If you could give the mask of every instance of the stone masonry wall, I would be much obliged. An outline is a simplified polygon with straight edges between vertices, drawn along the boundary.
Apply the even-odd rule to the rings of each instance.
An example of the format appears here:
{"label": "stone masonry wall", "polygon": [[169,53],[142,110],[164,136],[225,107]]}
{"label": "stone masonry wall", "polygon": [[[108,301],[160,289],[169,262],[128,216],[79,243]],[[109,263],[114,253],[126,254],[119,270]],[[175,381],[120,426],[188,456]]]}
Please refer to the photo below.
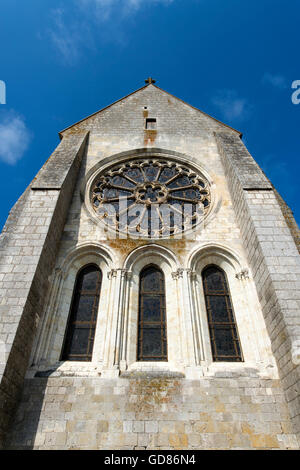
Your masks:
{"label": "stone masonry wall", "polygon": [[283,216],[279,203],[271,185],[268,187],[267,182],[260,176],[261,181],[256,181],[252,188],[247,186],[247,167],[242,168],[236,164],[236,157],[249,159],[249,154],[240,140],[228,135],[222,134],[217,136],[220,152],[223,156],[224,164],[229,181],[234,206],[248,258],[256,285],[267,328],[271,341],[272,349],[278,365],[283,387],[296,433],[300,434],[300,372],[297,357],[299,353],[300,325],[299,309],[300,305],[300,258],[295,242]]}
{"label": "stone masonry wall", "polygon": [[296,222],[292,211],[283,199],[275,188],[273,188],[277,199],[282,211],[282,213],[289,228],[298,250],[298,251],[300,255],[300,230]]}
{"label": "stone masonry wall", "polygon": [[16,414],[12,433],[9,439],[11,449],[118,449],[123,450],[160,449],[298,449],[297,439],[293,434],[288,411],[279,381],[249,377],[229,378],[215,377],[192,381],[177,377],[155,377],[147,376],[113,379],[68,377],[36,378],[26,380],[22,401]]}
{"label": "stone masonry wall", "polygon": [[[215,372],[205,357],[202,362],[204,376],[199,380],[188,380],[178,373],[122,372],[118,379],[119,365],[114,363],[113,375],[103,375],[98,350],[94,352],[91,376],[79,366],[59,377],[53,370],[62,365],[59,361],[63,335],[49,322],[50,344],[55,344],[49,363],[35,364],[36,368],[29,368],[22,397],[6,443],[8,448],[45,449],[140,449],[247,448],[282,449],[298,447],[290,416],[297,432],[299,408],[297,385],[298,373],[290,352],[292,341],[299,337],[297,328],[299,303],[296,291],[299,287],[299,255],[270,184],[241,142],[238,133],[153,86],[150,85],[64,131],[62,144],[44,166],[23,198],[18,217],[10,222],[11,228],[8,238],[4,235],[3,262],[8,268],[0,268],[0,289],[4,288],[1,314],[10,313],[0,320],[2,339],[13,348],[8,350],[7,365],[0,388],[2,408],[2,438],[19,396],[36,327],[35,323],[45,311],[43,303],[50,286],[47,278],[55,269],[60,269],[68,256],[80,246],[94,243],[108,250],[113,261],[111,268],[121,273],[126,258],[139,246],[149,244],[149,240],[109,240],[101,225],[92,220],[84,201],[86,180],[102,166],[118,162],[118,155],[148,150],[149,154],[165,150],[165,155],[180,154],[189,164],[202,167],[211,179],[216,203],[211,217],[195,238],[178,240],[158,240],[158,244],[173,253],[181,270],[186,269],[192,253],[209,243],[224,247],[230,252],[237,253],[243,268],[252,270],[248,281],[251,301],[248,309],[255,319],[248,336],[243,334],[242,344],[247,343],[249,362],[240,363],[234,374],[224,362]],[[72,273],[73,279],[68,289],[70,299],[64,297],[61,309],[58,302],[57,321],[64,334],[68,313],[63,310],[71,298],[76,273]],[[23,299],[11,300],[7,289],[15,286],[28,271],[28,283],[23,293],[21,284],[17,285]],[[280,369],[282,383],[276,380],[277,370],[268,371],[274,362],[265,323],[272,342],[272,348]],[[157,117],[157,130],[149,132],[145,129],[145,117]],[[251,350],[251,333],[260,345],[255,356]],[[260,303],[251,290],[254,276]],[[48,218],[41,219],[44,207],[49,207]],[[51,377],[41,377],[42,371],[52,370]],[[240,285],[234,301],[245,292]],[[205,323],[205,306],[199,313]],[[25,350],[21,364],[16,363]],[[35,229],[36,219],[42,227]],[[13,308],[17,308],[15,322]],[[13,392],[15,376],[18,380]],[[34,206],[38,212],[30,213]],[[24,215],[29,217],[21,224]]]}
{"label": "stone masonry wall", "polygon": [[[64,140],[50,158],[34,181],[17,203],[8,219],[1,235],[0,256],[0,337],[3,350],[0,367],[0,448],[5,438],[5,433],[8,427],[21,391],[38,322],[42,313],[44,297],[48,287],[48,277],[51,273],[56,258],[57,250],[64,224],[85,143],[86,132],[84,136],[80,135],[72,136]],[[52,161],[57,161],[57,168],[55,186],[53,181],[47,182],[47,168],[49,164],[53,180],[55,165]],[[65,166],[62,173],[60,162]]]}

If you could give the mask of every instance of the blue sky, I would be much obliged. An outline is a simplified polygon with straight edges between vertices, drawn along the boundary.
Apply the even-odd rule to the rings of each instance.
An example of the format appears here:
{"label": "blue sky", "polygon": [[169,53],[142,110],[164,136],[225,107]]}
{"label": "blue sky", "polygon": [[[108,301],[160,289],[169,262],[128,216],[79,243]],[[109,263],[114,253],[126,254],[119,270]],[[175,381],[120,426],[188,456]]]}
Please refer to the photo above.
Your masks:
{"label": "blue sky", "polygon": [[299,55],[300,0],[138,0],[1,0],[0,13],[0,78],[6,85],[6,104],[0,104],[0,159],[1,185],[0,228],[4,223],[10,209],[58,144],[58,132],[64,128],[144,85],[144,79],[152,75],[160,87],[243,132],[247,147],[292,209],[299,224],[300,220],[300,202],[298,194],[299,165],[299,137],[300,105],[292,104],[292,83],[300,78]]}

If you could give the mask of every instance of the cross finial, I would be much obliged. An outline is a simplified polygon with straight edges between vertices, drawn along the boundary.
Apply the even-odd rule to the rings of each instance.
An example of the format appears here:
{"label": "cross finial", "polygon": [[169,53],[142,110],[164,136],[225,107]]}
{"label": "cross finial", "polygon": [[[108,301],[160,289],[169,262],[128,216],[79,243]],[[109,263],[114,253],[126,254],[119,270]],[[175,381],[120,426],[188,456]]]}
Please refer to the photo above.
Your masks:
{"label": "cross finial", "polygon": [[146,79],[145,82],[147,84],[151,84],[152,83],[153,84],[157,81],[155,80],[151,77],[150,77]]}

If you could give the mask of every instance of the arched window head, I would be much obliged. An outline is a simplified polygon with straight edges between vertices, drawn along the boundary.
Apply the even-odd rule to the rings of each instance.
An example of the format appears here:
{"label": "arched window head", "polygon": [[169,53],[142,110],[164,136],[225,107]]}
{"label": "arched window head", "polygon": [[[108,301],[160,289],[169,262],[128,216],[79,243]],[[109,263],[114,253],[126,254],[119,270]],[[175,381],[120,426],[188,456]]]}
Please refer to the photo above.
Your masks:
{"label": "arched window head", "polygon": [[150,265],[143,269],[140,275],[139,294],[139,311],[138,334],[138,361],[167,361],[166,320],[165,293],[165,284],[163,272],[155,266]]}
{"label": "arched window head", "polygon": [[89,265],[80,270],[77,277],[75,285],[64,345],[62,357],[62,360],[77,361],[91,361],[93,348],[99,300],[102,278],[102,274],[98,267],[94,265]]}
{"label": "arched window head", "polygon": [[204,291],[207,313],[211,344],[213,359],[215,361],[242,361],[242,354],[235,320],[226,278],[224,272],[219,268],[215,266],[208,266],[202,273]]}

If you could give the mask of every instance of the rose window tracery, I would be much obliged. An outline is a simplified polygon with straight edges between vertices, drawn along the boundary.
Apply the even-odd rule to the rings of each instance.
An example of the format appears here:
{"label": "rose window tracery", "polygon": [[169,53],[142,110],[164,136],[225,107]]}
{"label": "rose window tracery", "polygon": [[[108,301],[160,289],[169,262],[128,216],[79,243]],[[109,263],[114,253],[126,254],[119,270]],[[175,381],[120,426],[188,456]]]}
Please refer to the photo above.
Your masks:
{"label": "rose window tracery", "polygon": [[91,188],[91,202],[94,210],[100,219],[113,229],[133,235],[151,238],[173,235],[196,226],[209,210],[211,200],[209,186],[206,180],[194,170],[176,162],[156,159],[144,159],[142,160],[135,160],[114,166],[106,170],[95,179]]}

